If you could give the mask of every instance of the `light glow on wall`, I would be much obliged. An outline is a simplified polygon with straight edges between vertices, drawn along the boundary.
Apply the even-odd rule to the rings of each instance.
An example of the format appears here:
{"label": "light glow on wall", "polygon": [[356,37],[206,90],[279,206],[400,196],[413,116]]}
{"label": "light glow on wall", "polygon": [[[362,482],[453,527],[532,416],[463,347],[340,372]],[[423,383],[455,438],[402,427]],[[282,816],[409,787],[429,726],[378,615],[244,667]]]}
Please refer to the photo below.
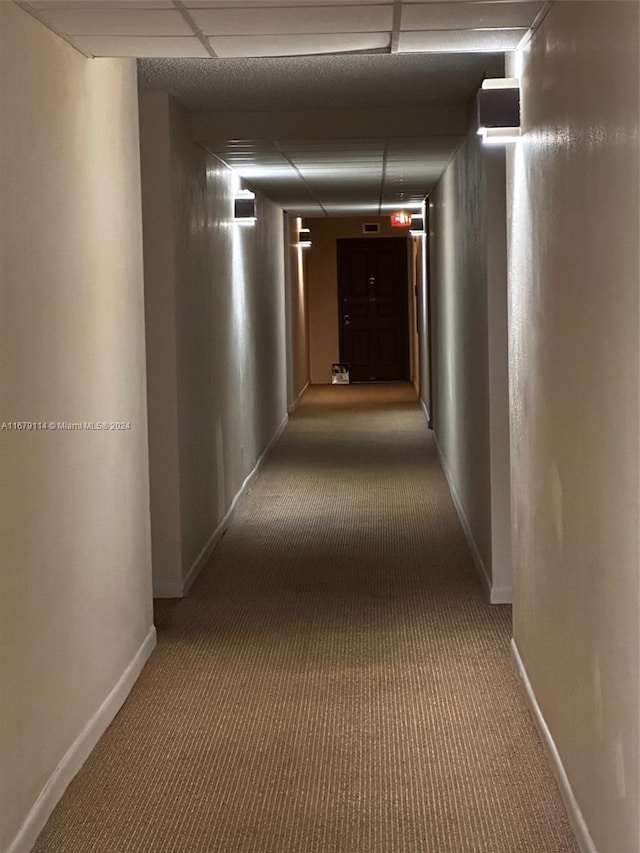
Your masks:
{"label": "light glow on wall", "polygon": [[239,399],[244,398],[242,393],[247,374],[246,358],[251,349],[248,345],[248,337],[251,333],[249,322],[247,299],[247,276],[246,272],[247,254],[254,239],[254,232],[243,227],[231,227],[231,291],[230,296],[232,317],[230,343],[232,355],[231,362],[236,375]]}
{"label": "light glow on wall", "polygon": [[[302,295],[304,291],[304,260],[302,247],[299,243],[296,245],[298,282],[298,286]],[[301,217],[297,217],[295,221],[295,228],[297,233],[299,234],[303,227]]]}

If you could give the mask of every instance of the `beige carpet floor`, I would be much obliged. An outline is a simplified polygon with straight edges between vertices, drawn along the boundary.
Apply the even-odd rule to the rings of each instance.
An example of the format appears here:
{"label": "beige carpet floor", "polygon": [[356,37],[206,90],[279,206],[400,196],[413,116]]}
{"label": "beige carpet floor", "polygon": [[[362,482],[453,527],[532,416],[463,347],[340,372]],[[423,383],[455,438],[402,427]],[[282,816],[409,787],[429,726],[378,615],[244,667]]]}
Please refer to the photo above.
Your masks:
{"label": "beige carpet floor", "polygon": [[42,853],[431,853],[577,853],[577,848],[510,661],[510,608],[486,604],[423,417],[407,385],[312,388],[240,506],[229,529],[187,599],[156,602],[159,646],[120,713],[59,804],[34,849]]}

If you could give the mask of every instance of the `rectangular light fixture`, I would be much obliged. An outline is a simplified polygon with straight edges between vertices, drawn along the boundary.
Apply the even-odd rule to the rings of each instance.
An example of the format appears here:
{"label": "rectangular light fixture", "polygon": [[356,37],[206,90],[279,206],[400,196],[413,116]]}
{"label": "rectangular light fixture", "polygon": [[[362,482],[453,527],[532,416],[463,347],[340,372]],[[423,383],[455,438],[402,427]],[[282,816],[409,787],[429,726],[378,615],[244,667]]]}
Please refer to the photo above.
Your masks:
{"label": "rectangular light fixture", "polygon": [[298,241],[297,245],[301,248],[309,248],[312,244],[311,240],[310,229],[306,227],[298,229]]}
{"label": "rectangular light fixture", "polygon": [[409,234],[416,236],[424,234],[424,218],[421,214],[411,215],[411,221]]}
{"label": "rectangular light fixture", "polygon": [[477,95],[477,111],[478,133],[486,144],[501,144],[514,142],[521,136],[520,119],[520,93],[519,82],[517,78],[489,78],[484,80],[482,86]]}
{"label": "rectangular light fixture", "polygon": [[234,199],[234,219],[236,222],[250,224],[256,221],[256,209],[255,194],[247,190],[241,190],[236,195]]}

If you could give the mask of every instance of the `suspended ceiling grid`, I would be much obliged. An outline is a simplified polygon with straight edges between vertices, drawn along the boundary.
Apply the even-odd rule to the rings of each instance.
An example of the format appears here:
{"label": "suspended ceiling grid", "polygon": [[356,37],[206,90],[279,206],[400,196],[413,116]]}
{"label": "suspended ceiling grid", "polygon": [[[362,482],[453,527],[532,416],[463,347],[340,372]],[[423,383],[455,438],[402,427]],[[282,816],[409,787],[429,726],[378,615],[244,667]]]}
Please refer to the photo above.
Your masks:
{"label": "suspended ceiling grid", "polygon": [[138,57],[140,89],[167,91],[193,113],[194,140],[235,169],[251,187],[262,192],[293,214],[313,216],[384,212],[398,206],[416,207],[436,183],[467,130],[470,103],[484,76],[501,76],[503,51],[514,49],[546,11],[550,3],[512,0],[393,0],[108,0],[32,0],[18,4],[88,57]]}
{"label": "suspended ceiling grid", "polygon": [[503,54],[469,53],[458,54],[344,55],[281,58],[175,59],[147,59],[139,62],[140,91],[166,91],[192,112],[193,138],[237,171],[253,189],[261,191],[291,213],[304,216],[378,214],[400,206],[418,207],[442,174],[469,125],[470,105],[484,76],[501,76],[504,65]]}
{"label": "suspended ceiling grid", "polygon": [[317,139],[312,142],[299,140],[251,141],[211,141],[204,146],[244,178],[248,186],[263,193],[292,214],[303,216],[336,216],[356,213],[353,200],[357,198],[357,212],[379,215],[399,207],[418,210],[430,187],[435,184],[448,163],[458,141],[457,137],[446,138],[380,139],[345,140]]}
{"label": "suspended ceiling grid", "polygon": [[19,4],[88,56],[173,57],[260,57],[363,52],[406,53],[419,52],[502,51],[515,49],[544,6],[543,0],[449,0],[445,2],[426,2],[419,0],[241,0],[86,0],[30,0]]}

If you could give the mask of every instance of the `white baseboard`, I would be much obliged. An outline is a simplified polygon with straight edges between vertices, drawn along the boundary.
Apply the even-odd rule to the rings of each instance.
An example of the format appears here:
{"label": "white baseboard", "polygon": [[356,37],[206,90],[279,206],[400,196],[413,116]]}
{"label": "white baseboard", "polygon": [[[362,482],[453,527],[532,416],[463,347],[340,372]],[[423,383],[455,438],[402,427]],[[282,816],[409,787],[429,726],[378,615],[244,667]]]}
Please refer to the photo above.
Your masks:
{"label": "white baseboard", "polygon": [[492,590],[491,581],[476,543],[469,523],[460,500],[457,494],[453,478],[435,433],[433,432],[434,440],[439,460],[447,481],[454,505],[458,515],[471,551],[477,571],[490,603],[498,603],[492,601]]}
{"label": "white baseboard", "polygon": [[184,596],[184,586],[182,583],[169,581],[163,582],[153,581],[153,598],[159,598],[163,599],[172,598],[179,598]]}
{"label": "white baseboard", "polygon": [[295,411],[299,404],[303,396],[310,384],[308,380],[298,395],[296,399],[288,408],[288,413],[291,414]]}
{"label": "white baseboard", "polygon": [[527,702],[542,741],[544,749],[557,782],[570,821],[582,853],[598,853],[578,803],[574,794],[560,755],[538,703],[525,667],[514,639],[511,639],[511,650],[517,672],[522,681]]}
{"label": "white baseboard", "polygon": [[[154,591],[154,597],[183,597],[187,595],[191,587],[228,527],[238,501],[256,477],[264,461],[288,424],[288,414],[286,414],[268,444],[251,471],[246,477],[223,518],[217,526],[189,570],[185,578],[180,592],[176,595],[163,596],[159,594],[159,589]],[[174,588],[173,584],[165,585]]]}
{"label": "white baseboard", "polygon": [[45,785],[18,833],[7,849],[5,853],[29,853],[54,809],[70,783],[81,768],[100,739],[122,706],[144,666],[156,645],[156,628],[152,626],[140,647],[118,681],[96,713],[89,720],[65,754]]}
{"label": "white baseboard", "polygon": [[513,601],[513,590],[511,586],[501,587],[492,586],[490,592],[490,604],[511,604]]}

